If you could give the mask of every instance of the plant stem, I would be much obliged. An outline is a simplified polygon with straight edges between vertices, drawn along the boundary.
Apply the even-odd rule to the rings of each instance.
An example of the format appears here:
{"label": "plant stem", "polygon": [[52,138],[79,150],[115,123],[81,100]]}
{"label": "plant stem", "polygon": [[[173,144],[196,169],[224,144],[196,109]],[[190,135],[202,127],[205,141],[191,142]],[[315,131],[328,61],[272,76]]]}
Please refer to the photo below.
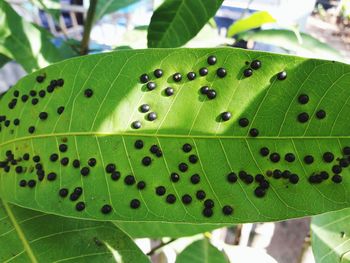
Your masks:
{"label": "plant stem", "polygon": [[81,55],[85,55],[88,53],[89,49],[90,35],[92,27],[94,20],[96,8],[98,0],[90,0],[90,4],[88,10],[86,19],[84,25],[84,29],[83,38],[81,44],[81,48],[80,53]]}
{"label": "plant stem", "polygon": [[175,241],[177,239],[171,239],[167,242],[163,243],[163,242],[151,249],[147,254],[147,256],[151,256],[155,254],[156,251],[165,246]]}
{"label": "plant stem", "polygon": [[235,229],[234,238],[233,245],[238,245],[240,244],[240,240],[242,232],[242,224],[237,224]]}

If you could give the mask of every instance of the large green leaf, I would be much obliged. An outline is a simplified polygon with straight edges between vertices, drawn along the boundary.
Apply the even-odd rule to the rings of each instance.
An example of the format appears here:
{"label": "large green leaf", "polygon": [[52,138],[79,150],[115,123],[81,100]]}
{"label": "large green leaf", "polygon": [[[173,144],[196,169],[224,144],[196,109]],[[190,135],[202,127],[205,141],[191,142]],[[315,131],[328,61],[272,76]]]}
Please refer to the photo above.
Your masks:
{"label": "large green leaf", "polygon": [[317,216],[313,217],[311,225],[312,235],[312,244],[313,252],[317,263],[332,263],[341,262],[343,263],[350,262],[350,240],[349,242],[350,234],[349,227],[350,209],[344,209],[344,210],[332,212]]}
{"label": "large green leaf", "polygon": [[[11,122],[8,128],[1,122],[0,145],[0,159],[11,168],[0,168],[0,195],[7,201],[37,210],[73,217],[120,221],[198,223],[230,223],[280,220],[316,214],[349,206],[349,167],[342,168],[343,182],[338,184],[331,181],[333,167],[341,160],[343,165],[348,164],[341,148],[350,145],[349,96],[350,67],[338,62],[310,59],[230,48],[208,49],[165,49],[125,50],[70,59],[40,70],[21,79],[0,101],[0,112]],[[243,170],[252,175],[263,174],[271,185],[262,199],[253,194],[259,183],[246,183],[249,178],[232,183],[228,182],[227,175],[232,172],[237,174]],[[20,96],[46,90],[52,80],[64,79],[64,84],[42,98],[37,96],[39,103],[32,106],[31,99],[23,104]],[[298,184],[291,184],[288,179],[276,179],[269,174],[276,169],[287,170],[299,177]],[[70,195],[76,187],[83,187],[83,194],[74,202],[57,194],[61,188],[67,188]],[[263,64],[251,77],[244,77],[243,71],[249,67],[245,64],[257,59]],[[215,208],[204,210],[203,200],[198,200],[195,193],[203,189],[207,199],[214,200]],[[158,87],[152,91],[147,91],[146,84],[140,84],[140,76],[146,72]],[[311,185],[308,177],[326,170],[331,178]],[[148,113],[140,113],[140,105],[148,103],[158,117],[155,121],[148,121]],[[186,76],[187,72],[196,72],[203,67],[208,67],[208,75],[189,81]],[[38,154],[40,163],[45,174],[44,180],[38,182],[33,158]],[[217,91],[217,98],[210,100],[199,91],[205,84]],[[277,153],[282,157],[275,163],[260,154],[261,147],[268,147],[272,158]],[[118,181],[105,171],[108,164],[114,164],[121,175]],[[81,176],[80,168],[87,167],[89,158],[97,159],[88,176]],[[123,181],[132,182],[133,175],[137,182],[144,181],[147,186],[140,191],[135,184],[129,186]],[[35,187],[19,187],[20,180],[37,180]],[[297,122],[298,114],[307,112],[311,118],[305,123]],[[325,152],[334,153],[334,160],[329,163],[322,161]],[[309,102],[303,105],[297,101],[300,94],[308,94]],[[68,156],[69,164],[65,166],[66,158],[60,161],[50,161],[51,154],[58,154],[60,159]],[[220,121],[221,112],[231,111],[231,120]],[[227,76],[221,79],[215,72],[222,67],[227,69]],[[155,195],[155,187],[166,187],[166,194],[162,196]],[[192,204],[185,205],[181,201],[184,194],[192,196]],[[163,77],[156,79],[152,73],[158,67],[164,71]],[[162,152],[161,158],[149,151],[156,144]],[[223,215],[223,206],[232,206],[234,210],[231,215]],[[179,71],[183,76],[182,82],[174,82],[172,75]],[[215,65],[208,65],[207,58],[214,54],[218,60]],[[250,124],[244,128],[237,123],[240,118],[247,118]],[[77,202],[85,202],[85,210],[79,212],[75,209]],[[109,214],[100,213],[105,204],[113,206]],[[167,86],[174,88],[174,96],[164,96]],[[172,172],[179,173],[180,180],[173,182],[169,178]],[[146,155],[152,159],[151,165],[145,166],[141,162]],[[10,149],[18,162],[7,163]],[[304,159],[308,154],[314,157],[313,164],[305,164]],[[182,150],[183,144],[190,144],[193,148],[188,154]],[[140,206],[136,209],[129,207],[133,199],[139,200]],[[143,149],[135,149],[135,140],[143,140]],[[189,169],[183,173],[179,170],[180,163],[185,163]],[[276,79],[284,69],[287,75],[285,80]],[[80,160],[81,165],[79,169],[72,166],[74,159]],[[41,112],[49,113],[46,120],[38,119]],[[37,84],[36,77],[46,75],[45,81]],[[47,180],[49,173],[56,173],[56,180]],[[133,128],[134,121],[140,121],[142,128]],[[27,152],[31,159],[26,162],[22,157]],[[65,111],[59,116],[57,109],[63,106]],[[327,112],[324,119],[316,118],[322,115],[320,110]],[[19,98],[15,106],[15,92],[19,91]],[[17,117],[21,123],[17,126],[13,123]],[[253,138],[254,133],[257,128],[260,134]],[[265,192],[258,190],[258,195]]]}
{"label": "large green leaf", "polygon": [[260,11],[254,13],[247,17],[236,21],[229,27],[227,35],[231,37],[238,33],[256,28],[260,27],[264,24],[269,23],[273,23],[277,21],[266,11]]}
{"label": "large green leaf", "polygon": [[200,31],[210,18],[214,16],[216,12],[222,4],[223,0],[193,0],[189,1],[183,0],[167,0],[154,11],[148,30],[148,47],[156,47],[160,48],[171,47],[179,47],[185,44],[195,36]]}
{"label": "large green leaf", "polygon": [[321,42],[317,39],[308,34],[304,33],[300,33],[301,43],[294,31],[290,30],[278,29],[270,29],[268,30],[260,30],[255,32],[249,31],[239,34],[238,38],[243,39],[247,41],[251,40],[280,47],[283,49],[295,52],[300,55],[311,57],[328,59],[332,59],[340,61],[343,61],[344,59],[338,50],[337,50],[325,43]]}
{"label": "large green leaf", "polygon": [[194,242],[191,244],[181,252],[178,256],[176,260],[176,263],[186,263],[190,262],[195,263],[208,263],[212,262],[219,263],[227,263],[228,261],[225,257],[225,255],[212,245],[210,243],[207,239],[203,239]]}
{"label": "large green leaf", "polygon": [[96,262],[150,262],[147,258],[138,248],[128,236],[110,223],[104,222],[89,221],[65,218],[41,213],[0,202],[0,261],[5,262]]}
{"label": "large green leaf", "polygon": [[[27,72],[30,72],[34,70],[48,65],[51,63],[59,61],[66,57],[50,42],[51,35],[47,32],[26,21],[15,12],[7,2],[1,0],[0,7],[0,52],[20,63]],[[69,52],[68,56],[72,56],[73,52]]]}
{"label": "large green leaf", "polygon": [[115,222],[118,228],[122,229],[123,231],[127,233],[134,238],[139,238],[146,237],[150,238],[169,237],[175,238],[189,236],[213,230],[224,226],[226,225],[214,224],[183,224],[177,223],[177,224],[165,222],[159,222],[155,223],[151,222],[144,222],[141,224],[138,222]]}
{"label": "large green leaf", "polygon": [[114,12],[122,8],[124,8],[141,0],[117,0],[119,1],[111,0],[99,0],[97,4],[96,16],[96,20],[101,19],[104,15]]}

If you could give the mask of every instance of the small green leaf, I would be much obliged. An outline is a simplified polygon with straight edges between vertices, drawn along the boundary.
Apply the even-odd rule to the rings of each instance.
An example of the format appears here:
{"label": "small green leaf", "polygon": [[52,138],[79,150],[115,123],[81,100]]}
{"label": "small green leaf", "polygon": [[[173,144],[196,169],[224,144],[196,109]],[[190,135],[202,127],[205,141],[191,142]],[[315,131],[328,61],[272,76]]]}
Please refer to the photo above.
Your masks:
{"label": "small green leaf", "polygon": [[236,21],[230,26],[227,33],[228,37],[232,37],[238,33],[256,28],[260,27],[264,24],[269,23],[273,23],[277,21],[266,11],[260,11],[254,13],[247,17]]}
{"label": "small green leaf", "polygon": [[115,12],[122,8],[124,8],[132,4],[139,2],[141,0],[117,0],[119,1],[111,0],[99,0],[97,4],[96,17],[95,15],[96,20],[97,20],[101,19],[104,15]]}
{"label": "small green leaf", "polygon": [[148,258],[144,255],[129,237],[111,223],[70,219],[41,213],[8,204],[0,201],[0,262],[69,262],[129,262],[133,263],[145,262],[149,262]]}
{"label": "small green leaf", "polygon": [[0,67],[1,69],[4,65],[10,61],[11,61],[11,58],[8,57],[2,54],[0,54]]}
{"label": "small green leaf", "polygon": [[350,262],[350,241],[349,221],[350,215],[350,209],[344,209],[344,210],[332,212],[321,215],[315,216],[312,218],[311,227],[312,234],[311,238],[312,242],[312,247],[316,262],[329,263],[334,263],[339,262],[343,263]]}
{"label": "small green leaf", "polygon": [[[209,49],[164,49],[124,50],[69,59],[42,69],[23,78],[0,99],[1,126],[0,137],[0,195],[7,201],[32,209],[71,217],[124,222],[157,222],[203,224],[226,224],[280,220],[317,214],[348,207],[350,202],[349,189],[350,124],[348,117],[350,113],[349,98],[350,66],[339,62],[311,59],[231,48],[213,48]],[[146,73],[150,81],[146,84],[139,80]],[[189,71],[197,74],[193,80],[187,79]],[[59,195],[61,189],[68,189],[68,196]],[[211,89],[206,95],[201,92],[206,85]],[[82,187],[82,193],[76,194],[76,187]],[[205,74],[208,69],[208,75],[200,76],[199,71]],[[342,175],[333,177],[334,173]]]}
{"label": "small green leaf", "polygon": [[148,29],[148,47],[166,48],[167,47],[179,47],[185,44],[194,37],[215,14],[222,4],[223,0],[193,0],[189,1],[183,0],[166,0],[163,4],[158,7],[153,14],[150,25]]}
{"label": "small green leaf", "polygon": [[[64,57],[56,47],[50,42],[51,35],[43,29],[40,29],[36,26],[22,19],[12,8],[9,4],[4,1],[1,1],[0,6],[0,52],[20,63],[27,72],[31,72],[36,69],[49,65],[51,63],[62,60]],[[72,53],[68,54],[72,56]]]}
{"label": "small green leaf", "polygon": [[212,262],[219,263],[227,263],[228,261],[225,257],[225,255],[212,245],[210,243],[207,239],[203,239],[194,242],[191,244],[181,252],[178,256],[176,260],[176,263],[189,263],[187,262],[196,263],[208,263]]}
{"label": "small green leaf", "polygon": [[33,4],[37,6],[40,9],[44,11],[48,14],[51,15],[54,20],[58,25],[59,21],[59,18],[61,14],[61,8],[60,1],[58,0],[31,0]]}
{"label": "small green leaf", "polygon": [[178,224],[163,222],[152,223],[148,222],[144,222],[141,224],[138,222],[114,222],[115,225],[134,238],[140,238],[144,237],[153,238],[166,237],[177,238],[181,237],[190,236],[201,233],[209,231],[226,226],[228,226],[224,224],[203,224],[205,225],[197,224],[186,224],[176,223]]}
{"label": "small green leaf", "polygon": [[277,46],[283,49],[295,52],[300,55],[311,57],[328,59],[332,59],[340,61],[343,61],[344,59],[341,54],[337,50],[325,43],[321,42],[312,36],[305,33],[300,33],[301,39],[301,43],[295,33],[291,30],[273,29],[268,30],[260,30],[256,32],[249,31],[239,34],[238,38],[248,41],[250,40],[263,43]]}

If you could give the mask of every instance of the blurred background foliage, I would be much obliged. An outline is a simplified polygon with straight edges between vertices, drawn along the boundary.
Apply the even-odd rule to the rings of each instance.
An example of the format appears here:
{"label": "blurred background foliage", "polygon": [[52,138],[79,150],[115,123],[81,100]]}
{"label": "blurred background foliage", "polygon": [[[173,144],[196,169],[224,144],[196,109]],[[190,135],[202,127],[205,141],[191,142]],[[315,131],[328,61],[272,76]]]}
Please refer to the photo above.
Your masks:
{"label": "blurred background foliage", "polygon": [[[0,93],[4,92],[21,77],[26,74],[55,62],[71,57],[116,50],[155,47],[228,47],[260,50],[348,62],[350,55],[350,0],[179,0],[5,0],[0,1]],[[311,249],[310,232],[310,218],[291,220],[284,222],[230,226],[157,223],[136,223],[114,222],[114,225],[126,232],[146,254],[150,256],[153,262],[205,262],[250,262],[311,263],[316,261],[329,262],[347,262],[347,234],[342,230],[348,226],[349,209],[315,217],[311,225],[314,256]]]}

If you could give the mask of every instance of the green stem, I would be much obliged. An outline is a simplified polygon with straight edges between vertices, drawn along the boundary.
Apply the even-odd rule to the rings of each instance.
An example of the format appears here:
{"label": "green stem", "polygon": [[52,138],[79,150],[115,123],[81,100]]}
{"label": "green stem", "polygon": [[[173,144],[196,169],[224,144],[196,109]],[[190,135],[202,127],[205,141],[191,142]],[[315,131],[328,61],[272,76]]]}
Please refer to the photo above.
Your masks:
{"label": "green stem", "polygon": [[98,0],[90,0],[90,4],[88,10],[86,19],[84,25],[84,29],[83,38],[81,44],[81,48],[80,53],[81,55],[85,55],[88,53],[89,49],[90,35],[92,27],[94,20],[96,9],[97,4]]}

